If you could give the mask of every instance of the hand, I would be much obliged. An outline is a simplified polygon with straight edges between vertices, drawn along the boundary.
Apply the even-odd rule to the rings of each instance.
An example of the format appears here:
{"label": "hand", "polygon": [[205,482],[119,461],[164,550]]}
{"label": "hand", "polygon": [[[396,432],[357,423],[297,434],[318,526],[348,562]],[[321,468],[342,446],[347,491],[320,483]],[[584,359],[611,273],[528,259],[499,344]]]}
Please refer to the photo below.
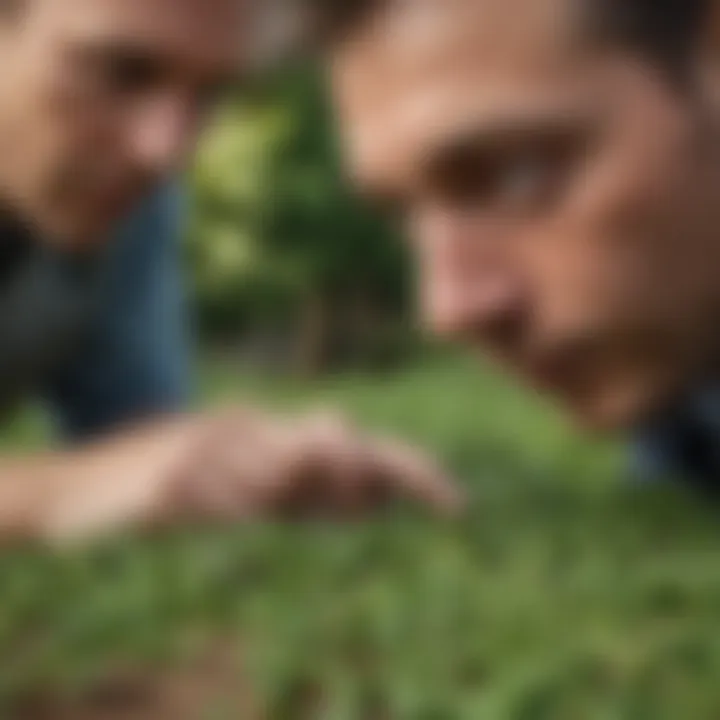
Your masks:
{"label": "hand", "polygon": [[319,415],[297,420],[280,420],[256,413],[232,412],[209,421],[194,454],[168,486],[163,514],[192,518],[236,519],[324,517],[347,518],[362,516],[401,499],[414,500],[441,514],[456,513],[462,504],[460,493],[432,459],[407,445],[387,439],[365,437],[340,416]]}
{"label": "hand", "polygon": [[73,539],[128,527],[154,527],[185,522],[232,521],[318,517],[346,519],[360,517],[400,499],[414,500],[441,514],[453,514],[463,506],[460,492],[429,457],[402,443],[383,438],[367,438],[339,417],[324,415],[301,419],[276,419],[257,412],[235,411],[197,418],[187,418],[106,443],[78,456],[67,456],[44,462],[51,472],[36,488],[42,512],[34,512],[42,536],[54,539]]}

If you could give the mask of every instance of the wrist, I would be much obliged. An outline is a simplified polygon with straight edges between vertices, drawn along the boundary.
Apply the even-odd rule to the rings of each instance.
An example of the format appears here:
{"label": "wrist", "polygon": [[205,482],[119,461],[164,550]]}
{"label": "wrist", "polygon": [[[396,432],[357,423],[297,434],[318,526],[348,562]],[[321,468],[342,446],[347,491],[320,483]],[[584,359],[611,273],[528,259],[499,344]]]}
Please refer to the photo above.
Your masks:
{"label": "wrist", "polygon": [[51,473],[39,485],[44,489],[39,495],[38,509],[32,513],[31,524],[34,532],[40,539],[50,542],[74,542],[128,528],[146,527],[162,522],[165,495],[173,477],[180,471],[195,444],[198,433],[198,423],[189,417],[162,425],[138,430],[79,452],[56,457]]}

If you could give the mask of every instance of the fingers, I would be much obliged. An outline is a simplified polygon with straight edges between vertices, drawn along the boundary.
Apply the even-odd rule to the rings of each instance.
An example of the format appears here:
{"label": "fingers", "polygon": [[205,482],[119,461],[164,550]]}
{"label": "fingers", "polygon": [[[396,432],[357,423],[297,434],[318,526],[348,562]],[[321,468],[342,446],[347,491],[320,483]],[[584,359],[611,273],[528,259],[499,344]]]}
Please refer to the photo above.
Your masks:
{"label": "fingers", "polygon": [[441,514],[454,515],[463,507],[463,495],[431,458],[406,445],[388,440],[370,440],[364,437],[344,418],[334,413],[325,413],[297,421],[277,421],[260,413],[225,413],[208,426],[201,452],[197,454],[192,470],[180,485],[180,506],[191,516],[208,519],[251,520],[267,517],[281,518],[330,517],[345,519],[367,514],[400,499],[414,500]]}
{"label": "fingers", "polygon": [[389,440],[381,440],[374,443],[369,453],[369,461],[372,465],[372,471],[381,483],[395,491],[396,495],[417,501],[444,515],[454,516],[462,511],[465,501],[462,491],[438,465],[433,459],[405,444]]}
{"label": "fingers", "polygon": [[358,514],[378,509],[402,498],[416,501],[443,515],[456,515],[465,503],[461,491],[430,457],[408,445],[390,440],[370,440],[363,437],[346,421],[336,416],[325,416],[314,424],[314,462],[312,469],[325,480],[323,491],[335,505],[335,509]]}
{"label": "fingers", "polygon": [[341,416],[324,414],[307,419],[296,428],[294,448],[287,456],[289,462],[283,470],[286,479],[283,496],[280,500],[284,516],[328,516],[346,518],[352,517],[358,512],[362,500],[361,495],[365,473],[363,468],[364,450],[358,436]]}

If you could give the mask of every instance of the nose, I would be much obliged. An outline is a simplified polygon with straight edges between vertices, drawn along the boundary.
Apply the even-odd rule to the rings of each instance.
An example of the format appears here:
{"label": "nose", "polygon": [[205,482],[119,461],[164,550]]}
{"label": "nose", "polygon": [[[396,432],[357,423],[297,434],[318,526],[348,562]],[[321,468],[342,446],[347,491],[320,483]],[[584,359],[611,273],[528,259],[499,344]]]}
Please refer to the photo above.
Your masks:
{"label": "nose", "polygon": [[451,339],[498,341],[516,327],[521,314],[522,303],[518,285],[509,274],[499,271],[490,271],[486,273],[457,273],[436,267],[427,269],[423,274],[423,281],[421,285],[421,303],[424,324],[434,335]]}
{"label": "nose", "polygon": [[159,176],[170,174],[180,169],[187,157],[197,134],[197,125],[192,103],[181,94],[168,93],[145,99],[136,106],[130,127],[130,144],[134,162],[148,175]]}
{"label": "nose", "polygon": [[527,294],[518,269],[503,248],[498,248],[497,238],[473,231],[457,231],[459,227],[445,224],[444,231],[425,235],[420,252],[420,301],[423,324],[435,335],[451,339],[481,341],[495,344],[513,341],[524,315]]}

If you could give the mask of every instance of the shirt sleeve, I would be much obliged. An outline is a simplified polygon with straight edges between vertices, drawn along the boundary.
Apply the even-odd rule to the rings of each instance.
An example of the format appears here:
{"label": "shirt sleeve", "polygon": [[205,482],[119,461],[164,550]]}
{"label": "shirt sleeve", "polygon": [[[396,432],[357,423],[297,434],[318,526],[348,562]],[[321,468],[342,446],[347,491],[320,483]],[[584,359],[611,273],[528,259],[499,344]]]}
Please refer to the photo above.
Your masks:
{"label": "shirt sleeve", "polygon": [[103,300],[91,340],[85,350],[50,388],[49,400],[63,437],[73,440],[82,440],[111,430],[121,424],[183,409],[191,397],[191,362],[189,317],[182,266],[183,195],[178,187],[166,188],[146,202],[121,230],[113,245]]}

